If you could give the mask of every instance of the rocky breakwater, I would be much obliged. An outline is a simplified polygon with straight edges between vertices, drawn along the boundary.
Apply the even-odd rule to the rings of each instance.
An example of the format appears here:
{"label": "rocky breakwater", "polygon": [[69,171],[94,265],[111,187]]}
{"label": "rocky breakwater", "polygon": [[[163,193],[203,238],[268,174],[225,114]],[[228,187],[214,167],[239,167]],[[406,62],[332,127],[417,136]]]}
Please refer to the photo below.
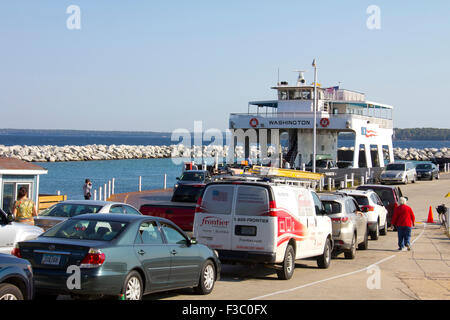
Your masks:
{"label": "rocky breakwater", "polygon": [[[53,162],[76,161],[111,160],[134,159],[171,158],[188,157],[201,158],[203,153],[204,157],[214,157],[217,155],[222,158],[227,156],[228,146],[210,145],[201,147],[197,146],[188,147],[183,145],[157,146],[147,145],[97,145],[76,146],[19,146],[21,145],[8,146],[0,145],[0,157],[11,157],[23,160],[29,162]],[[431,148],[419,149],[411,148],[407,149],[403,148],[394,148],[394,158],[397,160],[415,160],[419,161],[438,160],[445,160],[445,162],[450,162],[450,147],[448,148]],[[235,149],[235,156],[240,157],[244,157],[244,149],[240,146]],[[254,146],[250,150],[250,158],[256,158],[259,152]],[[340,148],[339,151],[348,151],[353,150],[353,148]],[[269,148],[270,153],[276,152],[274,148]]]}
{"label": "rocky breakwater", "polygon": [[401,160],[408,160],[425,161],[441,159],[450,159],[450,148],[426,148],[422,149],[410,148],[394,148],[394,158]]}
{"label": "rocky breakwater", "polygon": [[[19,146],[21,145],[8,146],[0,145],[0,157],[10,157],[29,162],[54,162],[77,161],[110,160],[135,159],[139,159],[191,157],[202,157],[202,148],[197,146],[189,147],[189,148],[182,145],[158,146],[145,145],[96,145],[74,146]],[[203,147],[203,154],[213,157],[217,154],[225,157],[228,147],[210,145]]]}

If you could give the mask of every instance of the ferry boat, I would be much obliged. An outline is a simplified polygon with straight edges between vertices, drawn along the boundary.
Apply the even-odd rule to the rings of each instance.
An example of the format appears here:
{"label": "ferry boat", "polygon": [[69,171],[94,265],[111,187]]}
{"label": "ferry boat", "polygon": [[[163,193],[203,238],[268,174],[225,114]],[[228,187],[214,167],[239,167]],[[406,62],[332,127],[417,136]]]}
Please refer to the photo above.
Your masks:
{"label": "ferry boat", "polygon": [[[306,164],[311,163],[315,153],[317,159],[321,156],[327,155],[336,162],[343,159],[338,159],[338,136],[342,133],[354,133],[354,151],[350,158],[354,168],[365,167],[384,167],[385,162],[393,162],[394,158],[392,141],[393,131],[393,106],[367,100],[364,93],[340,88],[339,86],[323,87],[319,84],[306,84],[304,72],[300,70],[296,85],[289,85],[287,81],[279,82],[273,88],[277,93],[277,99],[266,101],[252,101],[248,103],[247,113],[231,113],[229,120],[229,128],[232,134],[229,145],[229,150],[235,150],[239,147],[244,149],[244,157],[255,163],[260,163],[270,155],[269,148],[275,146],[278,158],[277,166],[285,164],[291,168],[304,168]],[[287,152],[280,151],[280,138],[287,135],[288,143]],[[257,157],[250,149],[257,146]],[[230,163],[239,161],[235,158],[226,160]],[[316,139],[316,153],[312,150]],[[234,156],[233,152],[228,153]]]}

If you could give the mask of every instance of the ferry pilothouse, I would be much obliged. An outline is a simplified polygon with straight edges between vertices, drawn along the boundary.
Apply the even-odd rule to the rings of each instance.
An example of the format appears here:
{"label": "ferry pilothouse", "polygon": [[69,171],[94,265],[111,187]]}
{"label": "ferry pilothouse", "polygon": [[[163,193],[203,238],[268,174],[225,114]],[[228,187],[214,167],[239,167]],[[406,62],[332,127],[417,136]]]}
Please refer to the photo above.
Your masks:
{"label": "ferry pilothouse", "polygon": [[[313,158],[314,131],[316,131],[316,159],[327,157],[335,162],[342,159],[338,159],[338,138],[341,134],[354,136],[353,152],[349,157],[353,168],[366,167],[384,167],[385,162],[394,162],[392,141],[393,131],[392,106],[367,100],[364,93],[343,89],[338,86],[328,87],[323,87],[319,84],[306,84],[303,71],[299,73],[296,85],[290,85],[286,82],[280,82],[271,89],[277,90],[277,100],[261,101],[252,101],[248,103],[247,113],[231,113],[229,121],[229,128],[232,134],[230,151],[242,147],[245,159],[251,159],[253,164],[260,163],[269,154],[268,150],[272,146],[279,146],[281,139],[287,140],[285,149],[278,147],[279,151],[277,167],[282,160],[289,168],[302,168],[306,164],[311,163]],[[257,149],[257,157],[251,150],[255,145]],[[316,130],[314,128],[314,119],[316,119]],[[250,112],[256,108],[256,112]]]}

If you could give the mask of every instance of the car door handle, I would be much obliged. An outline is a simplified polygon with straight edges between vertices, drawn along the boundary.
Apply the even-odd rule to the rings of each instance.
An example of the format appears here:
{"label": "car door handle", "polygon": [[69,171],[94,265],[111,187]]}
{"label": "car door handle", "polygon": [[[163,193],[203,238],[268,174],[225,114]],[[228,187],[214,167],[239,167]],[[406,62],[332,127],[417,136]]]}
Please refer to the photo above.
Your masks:
{"label": "car door handle", "polygon": [[138,251],[138,254],[143,255],[145,254],[145,251],[141,249],[141,250]]}
{"label": "car door handle", "polygon": [[176,250],[172,250],[171,253],[172,255],[176,255],[177,253],[177,251]]}

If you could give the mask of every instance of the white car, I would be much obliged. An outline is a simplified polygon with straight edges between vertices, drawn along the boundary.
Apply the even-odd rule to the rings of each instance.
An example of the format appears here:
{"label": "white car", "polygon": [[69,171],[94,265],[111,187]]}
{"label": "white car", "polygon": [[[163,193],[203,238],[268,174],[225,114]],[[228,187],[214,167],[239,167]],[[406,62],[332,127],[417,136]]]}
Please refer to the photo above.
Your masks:
{"label": "white car", "polygon": [[194,221],[193,233],[198,242],[216,250],[222,263],[248,262],[265,264],[275,267],[279,278],[286,280],[291,278],[295,269],[295,259],[314,258],[320,268],[329,268],[333,246],[331,219],[327,215],[322,203],[314,191],[305,188],[287,185],[279,185],[263,182],[229,181],[231,182],[214,182],[207,185],[198,201]]}
{"label": "white car", "polygon": [[339,191],[353,197],[359,205],[362,211],[367,215],[368,221],[369,232],[372,240],[377,240],[380,234],[386,236],[388,227],[387,216],[388,212],[383,203],[377,194],[372,190],[362,191],[364,190],[348,190],[344,189]]}
{"label": "white car", "polygon": [[0,209],[0,253],[11,254],[12,249],[14,248],[17,242],[34,239],[44,232],[44,230],[38,227],[30,225],[23,223],[15,222],[12,215],[7,215],[4,211]]}
{"label": "white car", "polygon": [[140,215],[140,211],[128,204],[116,202],[89,200],[65,200],[67,201],[62,201],[40,212],[38,216],[34,218],[35,225],[41,227],[46,231],[55,225],[71,217],[88,213],[105,213],[128,214]]}
{"label": "white car", "polygon": [[382,184],[391,183],[400,183],[407,184],[410,182],[415,183],[417,179],[417,174],[414,163],[410,162],[397,162],[395,163],[391,163],[386,166],[385,170],[381,173],[380,177],[380,181]]}

